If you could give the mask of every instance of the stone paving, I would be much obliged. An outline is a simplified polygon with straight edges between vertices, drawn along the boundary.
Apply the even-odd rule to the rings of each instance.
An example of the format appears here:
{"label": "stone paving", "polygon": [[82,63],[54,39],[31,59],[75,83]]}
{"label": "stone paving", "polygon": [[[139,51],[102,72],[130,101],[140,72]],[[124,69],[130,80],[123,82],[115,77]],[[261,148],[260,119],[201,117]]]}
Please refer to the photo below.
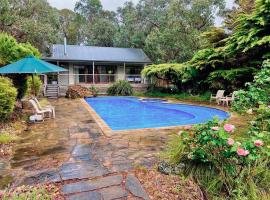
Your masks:
{"label": "stone paving", "polygon": [[[47,120],[43,123],[32,126],[30,131],[26,132],[24,137],[16,147],[14,156],[11,162],[11,167],[5,171],[17,174],[17,183],[32,184],[47,182],[58,182],[63,184],[62,191],[66,198],[70,200],[96,200],[101,199],[105,200],[118,199],[149,199],[147,194],[134,174],[133,171],[136,166],[152,167],[156,162],[157,158],[157,154],[164,146],[171,131],[165,129],[136,134],[116,134],[108,137],[103,134],[89,113],[83,106],[79,100],[71,100],[62,99],[52,102],[56,107],[56,112],[57,116],[55,120]],[[19,182],[18,176],[22,177]]]}

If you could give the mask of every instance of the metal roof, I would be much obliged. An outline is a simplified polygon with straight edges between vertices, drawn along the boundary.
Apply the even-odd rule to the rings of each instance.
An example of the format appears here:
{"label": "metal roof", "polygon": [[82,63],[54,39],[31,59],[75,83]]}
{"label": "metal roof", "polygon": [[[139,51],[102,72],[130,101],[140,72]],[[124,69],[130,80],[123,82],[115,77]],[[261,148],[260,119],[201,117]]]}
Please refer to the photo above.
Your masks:
{"label": "metal roof", "polygon": [[142,49],[128,48],[101,47],[91,46],[68,45],[66,46],[67,52],[65,56],[64,49],[64,45],[60,44],[56,44],[52,46],[52,56],[50,57],[44,58],[44,60],[68,61],[87,61],[110,62],[116,62],[139,63],[151,63],[151,61],[143,51]]}

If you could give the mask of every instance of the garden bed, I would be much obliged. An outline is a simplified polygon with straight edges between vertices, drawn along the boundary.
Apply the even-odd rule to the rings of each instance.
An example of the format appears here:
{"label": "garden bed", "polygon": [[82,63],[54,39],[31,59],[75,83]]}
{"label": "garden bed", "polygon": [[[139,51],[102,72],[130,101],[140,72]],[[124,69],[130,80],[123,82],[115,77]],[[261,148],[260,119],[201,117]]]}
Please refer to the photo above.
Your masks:
{"label": "garden bed", "polygon": [[177,200],[181,199],[188,200],[201,200],[203,199],[203,195],[200,189],[193,181],[189,179],[185,179],[179,176],[173,175],[166,175],[162,174],[155,170],[139,169],[136,170],[136,175],[149,195],[151,199],[156,200],[156,199],[169,200]]}

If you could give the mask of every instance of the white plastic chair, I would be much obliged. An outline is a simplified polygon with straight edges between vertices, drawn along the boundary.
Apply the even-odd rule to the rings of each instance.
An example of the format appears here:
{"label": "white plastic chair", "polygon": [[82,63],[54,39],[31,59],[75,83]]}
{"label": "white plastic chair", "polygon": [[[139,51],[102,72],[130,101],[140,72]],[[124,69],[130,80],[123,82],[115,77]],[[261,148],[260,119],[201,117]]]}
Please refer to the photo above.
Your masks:
{"label": "white plastic chair", "polygon": [[136,83],[140,83],[141,82],[141,78],[139,77],[135,77],[135,81]]}
{"label": "white plastic chair", "polygon": [[135,82],[135,78],[133,77],[128,77],[127,80],[129,82]]}
{"label": "white plastic chair", "polygon": [[42,115],[43,119],[44,119],[46,113],[48,113],[50,118],[52,117],[52,110],[50,109],[44,109],[40,110],[37,105],[35,101],[32,99],[28,101],[31,103],[35,110],[35,113],[38,115]]}
{"label": "white plastic chair", "polygon": [[215,99],[217,103],[219,103],[219,99],[224,98],[224,96],[225,90],[218,90],[216,96],[213,96],[211,93],[210,101],[211,103],[212,99]]}
{"label": "white plastic chair", "polygon": [[33,99],[36,103],[39,109],[41,110],[46,109],[50,109],[52,113],[52,117],[55,118],[55,108],[53,106],[49,105],[44,106],[44,107],[43,109],[41,105],[40,104],[40,103],[36,97],[33,98]]}
{"label": "white plastic chair", "polygon": [[227,96],[223,98],[221,98],[219,99],[219,103],[224,105],[225,107],[227,105],[228,107],[230,103],[231,105],[233,101],[234,101],[236,92],[234,92],[233,91],[232,96]]}

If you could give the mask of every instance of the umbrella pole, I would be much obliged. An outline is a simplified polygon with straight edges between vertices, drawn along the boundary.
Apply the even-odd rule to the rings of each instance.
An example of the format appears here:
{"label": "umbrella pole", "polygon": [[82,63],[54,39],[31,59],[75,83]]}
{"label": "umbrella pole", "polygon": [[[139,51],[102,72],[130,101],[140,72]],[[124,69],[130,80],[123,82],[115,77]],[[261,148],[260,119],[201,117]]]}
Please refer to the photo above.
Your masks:
{"label": "umbrella pole", "polygon": [[32,88],[34,96],[36,96],[35,87],[34,78],[34,74],[32,74]]}

